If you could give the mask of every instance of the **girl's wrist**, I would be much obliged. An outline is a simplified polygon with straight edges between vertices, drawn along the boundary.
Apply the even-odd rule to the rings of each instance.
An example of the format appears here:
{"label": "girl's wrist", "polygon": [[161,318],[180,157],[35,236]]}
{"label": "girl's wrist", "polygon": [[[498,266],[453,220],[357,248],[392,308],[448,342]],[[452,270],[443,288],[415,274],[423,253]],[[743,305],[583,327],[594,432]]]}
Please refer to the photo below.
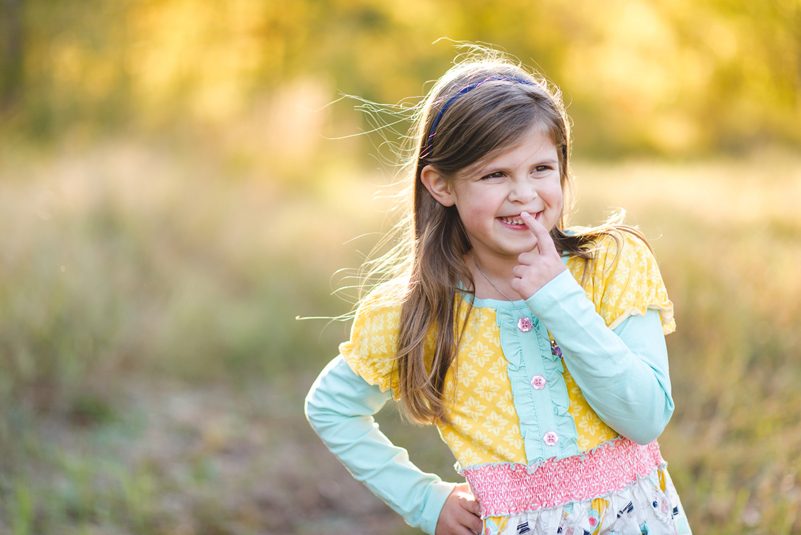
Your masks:
{"label": "girl's wrist", "polygon": [[565,267],[563,270],[547,282],[538,288],[529,297],[525,298],[525,303],[532,312],[537,316],[537,309],[542,307],[541,303],[547,301],[554,300],[558,300],[560,296],[575,288],[578,284],[568,270]]}
{"label": "girl's wrist", "polygon": [[523,299],[527,301],[557,278],[563,273],[568,271],[562,263],[555,269],[554,269],[550,277],[542,276],[538,273],[535,277],[526,277],[525,275],[516,278],[511,281],[511,286]]}

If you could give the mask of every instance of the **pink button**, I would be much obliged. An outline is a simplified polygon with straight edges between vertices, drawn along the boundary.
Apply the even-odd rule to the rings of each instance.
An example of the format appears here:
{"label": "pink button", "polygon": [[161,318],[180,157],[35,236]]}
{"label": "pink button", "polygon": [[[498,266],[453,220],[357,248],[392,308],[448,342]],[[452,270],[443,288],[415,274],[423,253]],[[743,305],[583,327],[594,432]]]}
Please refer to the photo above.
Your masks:
{"label": "pink button", "polygon": [[531,383],[532,387],[537,390],[540,390],[544,388],[547,382],[545,378],[541,375],[537,375],[532,378]]}
{"label": "pink button", "polygon": [[544,435],[543,440],[547,446],[555,446],[558,442],[559,438],[557,434],[555,432],[549,431]]}

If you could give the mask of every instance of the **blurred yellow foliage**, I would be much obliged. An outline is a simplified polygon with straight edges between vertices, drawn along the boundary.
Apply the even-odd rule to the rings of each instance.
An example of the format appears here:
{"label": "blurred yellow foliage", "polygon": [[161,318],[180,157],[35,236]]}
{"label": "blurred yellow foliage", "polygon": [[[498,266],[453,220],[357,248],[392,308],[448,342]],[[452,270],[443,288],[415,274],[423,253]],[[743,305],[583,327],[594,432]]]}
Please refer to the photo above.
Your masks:
{"label": "blurred yellow foliage", "polygon": [[484,2],[347,0],[325,2],[233,0],[221,3],[208,0],[169,0],[128,3],[117,0],[50,4],[43,0],[15,0],[4,3],[4,27],[23,37],[0,46],[0,68],[4,74],[2,111],[6,130],[50,137],[61,135],[77,124],[90,124],[101,129],[133,126],[160,129],[176,123],[229,126],[247,117],[268,97],[292,91],[298,80],[324,80],[311,105],[296,94],[300,106],[317,108],[321,91],[331,103],[340,91],[388,104],[424,93],[426,83],[442,75],[454,56],[453,41],[488,42],[500,46],[547,74],[564,91],[576,124],[577,143],[591,154],[608,156],[632,151],[681,156],[747,148],[752,142],[801,144],[801,36],[801,4],[796,0],[756,3],[743,0],[611,0],[607,2],[545,0],[535,3],[510,0],[490,6]]}

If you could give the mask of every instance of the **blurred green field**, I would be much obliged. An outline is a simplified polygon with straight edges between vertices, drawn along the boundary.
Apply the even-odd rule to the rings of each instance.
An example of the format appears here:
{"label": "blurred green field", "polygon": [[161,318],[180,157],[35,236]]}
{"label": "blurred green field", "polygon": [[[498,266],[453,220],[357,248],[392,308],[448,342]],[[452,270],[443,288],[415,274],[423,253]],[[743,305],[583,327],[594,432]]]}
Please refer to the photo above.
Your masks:
{"label": "blurred green field", "polygon": [[[389,180],[384,174],[332,155],[300,170],[314,169],[315,179],[303,182],[290,168],[244,165],[241,158],[205,146],[118,138],[91,145],[65,144],[53,151],[29,149],[3,153],[0,169],[0,391],[0,534],[393,534],[416,533],[350,477],[310,430],[302,414],[302,399],[315,376],[347,335],[349,324],[324,320],[296,321],[296,316],[335,316],[349,311],[352,303],[331,292],[354,281],[348,279],[389,224],[380,186]],[[575,163],[579,200],[575,223],[592,224],[614,207],[624,207],[651,240],[676,309],[678,332],[668,337],[676,413],[660,442],[696,534],[800,533],[801,407],[801,275],[801,211],[801,156],[767,151],[741,158],[684,162]],[[385,410],[379,418],[395,442],[412,447],[412,460],[453,480],[452,459],[433,429],[401,426],[395,411]]]}

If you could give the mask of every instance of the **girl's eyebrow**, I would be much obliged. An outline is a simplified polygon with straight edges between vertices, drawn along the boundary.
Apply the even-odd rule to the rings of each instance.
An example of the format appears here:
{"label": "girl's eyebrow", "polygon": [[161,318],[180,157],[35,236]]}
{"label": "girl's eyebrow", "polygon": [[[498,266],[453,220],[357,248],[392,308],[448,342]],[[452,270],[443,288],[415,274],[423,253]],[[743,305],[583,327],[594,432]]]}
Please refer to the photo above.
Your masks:
{"label": "girl's eyebrow", "polygon": [[[508,166],[501,164],[497,164],[489,163],[483,166],[482,166],[477,169],[476,174],[483,174],[506,170]],[[558,165],[558,159],[554,158],[550,158],[546,157],[546,158],[538,160],[533,160],[529,167],[534,167],[545,164]]]}

